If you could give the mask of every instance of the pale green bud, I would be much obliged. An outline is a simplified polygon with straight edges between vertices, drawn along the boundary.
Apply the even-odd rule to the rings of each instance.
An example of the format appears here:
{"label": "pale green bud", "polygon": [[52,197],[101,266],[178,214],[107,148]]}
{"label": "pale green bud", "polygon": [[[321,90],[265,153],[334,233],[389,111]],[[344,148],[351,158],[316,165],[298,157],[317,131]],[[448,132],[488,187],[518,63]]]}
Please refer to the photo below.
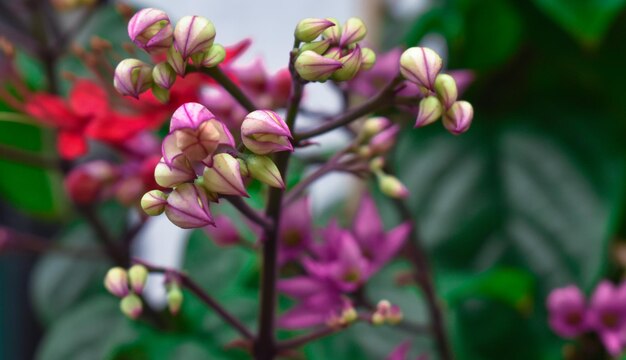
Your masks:
{"label": "pale green bud", "polygon": [[152,190],[143,195],[141,202],[141,206],[144,211],[147,215],[154,216],[160,215],[165,210],[167,203],[167,195],[163,191],[157,190]]}
{"label": "pale green bud", "polygon": [[140,294],[142,293],[146,283],[149,274],[147,268],[142,265],[138,264],[132,266],[128,271],[128,276],[131,288],[135,293]]}
{"label": "pale green bud", "polygon": [[434,122],[440,118],[442,114],[443,110],[442,106],[438,98],[434,96],[429,96],[420,100],[419,106],[418,113],[414,127],[422,127],[430,124]]}
{"label": "pale green bud", "polygon": [[439,74],[436,78],[434,86],[435,91],[439,99],[446,109],[449,109],[457,99],[458,94],[456,82],[453,77],[447,74]]}
{"label": "pale green bud", "polygon": [[140,297],[135,294],[131,293],[123,298],[120,303],[120,311],[128,317],[132,319],[136,319],[142,314],[143,308],[142,302]]}
{"label": "pale green bud", "polygon": [[327,29],[335,25],[336,24],[327,19],[315,18],[307,18],[300,21],[297,25],[294,34],[297,39],[304,42],[310,42],[316,39],[320,35]]}
{"label": "pale green bud", "polygon": [[250,176],[270,186],[278,188],[284,188],[285,185],[279,170],[270,157],[259,155],[247,155],[245,160]]}

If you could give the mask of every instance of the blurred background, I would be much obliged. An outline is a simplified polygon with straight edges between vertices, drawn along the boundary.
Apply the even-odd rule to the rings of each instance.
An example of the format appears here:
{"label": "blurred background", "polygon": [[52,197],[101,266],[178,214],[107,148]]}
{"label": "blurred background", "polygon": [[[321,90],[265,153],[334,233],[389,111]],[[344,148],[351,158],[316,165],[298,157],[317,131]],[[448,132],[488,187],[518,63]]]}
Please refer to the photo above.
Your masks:
{"label": "blurred background", "polygon": [[[438,292],[444,302],[448,327],[457,359],[563,359],[564,342],[551,333],[546,324],[545,298],[552,288],[573,283],[589,292],[601,278],[620,279],[625,268],[626,140],[626,0],[393,0],[296,2],[292,1],[154,1],[125,2],[135,7],[153,6],[167,11],[174,21],[186,14],[205,15],[216,24],[219,42],[228,45],[250,36],[254,44],[240,61],[245,62],[261,55],[272,72],[286,65],[294,25],[303,17],[362,17],[368,26],[368,42],[377,50],[426,44],[444,55],[447,69],[472,69],[476,78],[463,97],[474,104],[475,116],[471,130],[456,138],[437,125],[405,132],[394,152],[394,164],[411,193],[410,204],[432,260]],[[151,355],[128,357],[142,347],[188,340],[182,335],[146,335],[145,329],[127,329],[118,323],[120,316],[102,296],[101,279],[108,264],[83,258],[78,260],[34,247],[25,252],[5,245],[9,228],[20,233],[28,245],[36,239],[52,239],[69,244],[89,243],[89,233],[75,220],[62,184],[62,173],[43,164],[23,164],[14,155],[16,149],[47,159],[54,156],[54,134],[48,129],[21,122],[12,104],[0,102],[0,355],[0,359],[152,359]],[[69,86],[59,74],[68,71],[81,77],[88,73],[69,51],[51,52],[37,35],[47,16],[57,16],[62,29],[76,30],[63,43],[68,49],[73,42],[86,46],[94,34],[119,45],[127,41],[126,21],[110,2],[60,11],[56,0],[0,1],[0,36],[15,45],[18,66],[29,88],[37,90],[49,88],[51,72],[57,80],[56,89],[66,95]],[[232,249],[217,256],[214,248],[187,234],[156,220],[141,232],[138,251],[165,264],[197,270],[211,285],[217,277],[247,270],[251,275],[238,280],[247,286],[258,270]],[[392,330],[354,328],[306,350],[307,359],[383,358],[397,342],[385,342],[397,336]],[[390,273],[403,265],[395,264],[372,280],[368,290],[401,304],[405,313],[423,320],[424,306],[414,295],[394,290]],[[336,111],[340,102],[331,91],[313,88],[307,104],[322,111]],[[133,220],[133,214],[120,217],[120,208],[112,205],[105,209],[108,226]],[[238,306],[254,321],[254,293],[248,291]],[[428,337],[411,337],[416,349],[428,350],[433,346]],[[0,80],[6,80],[6,54],[0,60]],[[220,322],[207,315],[206,326],[216,330]],[[211,253],[207,258],[185,256],[201,250]],[[224,297],[242,295],[240,289],[226,289]],[[387,209],[384,214],[393,222],[394,211]],[[87,323],[101,326],[84,332]],[[341,141],[340,133],[328,141]],[[329,197],[322,191],[314,196]]]}

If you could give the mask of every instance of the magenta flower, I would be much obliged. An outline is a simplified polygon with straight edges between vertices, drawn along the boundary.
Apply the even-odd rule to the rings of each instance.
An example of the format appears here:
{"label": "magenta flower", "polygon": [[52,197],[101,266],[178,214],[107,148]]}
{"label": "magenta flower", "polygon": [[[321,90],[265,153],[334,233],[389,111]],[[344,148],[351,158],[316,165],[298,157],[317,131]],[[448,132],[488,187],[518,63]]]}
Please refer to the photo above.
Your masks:
{"label": "magenta flower", "polygon": [[290,140],[292,136],[288,126],[278,114],[269,110],[257,110],[247,115],[244,120],[241,126],[241,134],[243,143],[248,149],[256,154],[264,155],[275,152],[286,151],[293,151],[293,147]]}
{"label": "magenta flower", "polygon": [[140,48],[150,53],[153,53],[165,50],[172,45],[173,39],[173,29],[169,18],[166,13],[160,10],[152,8],[146,8],[137,12],[130,20],[128,26],[128,33],[131,40]]}
{"label": "magenta flower", "polygon": [[379,56],[376,62],[372,68],[366,71],[362,71],[357,74],[357,76],[348,83],[349,89],[364,97],[369,97],[373,96],[396,76],[399,70],[399,61],[402,50],[399,48],[395,48]]}
{"label": "magenta flower", "polygon": [[191,183],[185,183],[176,187],[169,195],[167,201],[168,202],[165,213],[169,220],[176,225],[182,228],[198,228],[210,225],[214,225],[214,221],[209,208],[209,200],[208,195],[202,187]]}
{"label": "magenta flower", "polygon": [[549,324],[553,331],[560,336],[567,338],[575,337],[587,331],[588,327],[586,320],[586,307],[584,294],[574,284],[563,288],[554,289],[547,298],[547,306],[549,313]]}
{"label": "magenta flower", "polygon": [[215,226],[207,226],[203,228],[204,232],[217,244],[221,246],[229,246],[234,245],[240,243],[241,239],[239,232],[236,227],[230,219],[230,218],[224,215],[219,215],[214,218]]}
{"label": "magenta flower", "polygon": [[179,156],[183,155],[192,161],[208,161],[207,159],[217,148],[220,144],[234,147],[234,140],[228,129],[223,123],[216,119],[212,113],[202,105],[198,103],[191,102],[184,104],[177,109],[172,116],[170,127],[170,133],[164,138],[162,146],[162,152],[164,161],[168,166],[172,166],[173,160]]}
{"label": "magenta flower", "polygon": [[281,265],[299,258],[305,251],[309,249],[313,240],[312,232],[313,234],[312,218],[310,210],[310,203],[308,197],[303,197],[298,200],[283,210],[281,218],[279,233],[279,247],[278,260]]}
{"label": "magenta flower", "polygon": [[[410,341],[405,341],[396,347],[384,360],[407,360],[407,359],[411,345]],[[427,360],[429,357],[423,354],[417,357],[416,360]]]}
{"label": "magenta flower", "polygon": [[589,309],[587,313],[587,321],[590,328],[596,331],[606,349],[612,356],[616,356],[620,354],[624,345],[622,338],[626,328],[626,285],[622,285],[618,287],[607,281],[602,281],[596,288],[590,300]]}

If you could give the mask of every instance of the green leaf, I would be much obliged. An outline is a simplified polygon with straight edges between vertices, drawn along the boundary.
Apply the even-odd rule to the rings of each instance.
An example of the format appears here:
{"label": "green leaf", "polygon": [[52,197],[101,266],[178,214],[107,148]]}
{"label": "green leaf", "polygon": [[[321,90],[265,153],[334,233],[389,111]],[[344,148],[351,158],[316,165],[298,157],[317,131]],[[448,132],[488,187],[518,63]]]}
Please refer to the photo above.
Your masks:
{"label": "green leaf", "polygon": [[132,328],[132,322],[124,317],[119,310],[119,300],[109,295],[104,295],[95,297],[71,310],[72,311],[55,323],[46,334],[36,355],[36,360],[76,360],[107,359],[107,355],[117,346],[135,339],[137,335],[136,331]]}
{"label": "green leaf", "polygon": [[574,1],[568,0],[533,0],[538,7],[573,36],[583,43],[593,45],[600,41],[603,37],[612,23],[626,4],[625,0],[578,0]]}

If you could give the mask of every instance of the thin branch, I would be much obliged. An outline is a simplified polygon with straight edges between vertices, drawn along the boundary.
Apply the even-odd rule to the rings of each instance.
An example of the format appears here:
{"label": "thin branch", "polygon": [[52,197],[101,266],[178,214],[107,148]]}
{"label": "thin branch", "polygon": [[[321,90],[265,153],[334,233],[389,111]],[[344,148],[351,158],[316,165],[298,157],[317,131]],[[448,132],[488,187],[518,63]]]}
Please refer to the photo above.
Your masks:
{"label": "thin branch", "polygon": [[307,334],[299,336],[280,342],[277,346],[278,350],[281,351],[297,348],[304,345],[308,343],[325,337],[336,333],[346,328],[347,327],[333,327],[328,326],[315,330]]}
{"label": "thin branch", "polygon": [[248,205],[241,197],[235,196],[223,196],[226,200],[230,202],[240,213],[250,220],[264,229],[271,227],[272,221],[259,213]]}
{"label": "thin branch", "polygon": [[26,151],[8,146],[0,143],[0,159],[13,162],[49,169],[57,169],[61,168],[61,162],[58,158],[48,157],[32,152]]}
{"label": "thin branch", "polygon": [[219,84],[249,112],[255,111],[257,109],[255,105],[243,92],[218,66],[210,68],[202,68],[200,71],[205,74],[209,75],[211,77]]}
{"label": "thin branch", "polygon": [[169,268],[157,266],[135,257],[132,262],[136,264],[144,265],[150,272],[157,272],[171,274],[180,280],[182,286],[188,289],[208,306],[216,312],[223,320],[234,328],[245,338],[249,340],[254,339],[254,335],[238,319],[231,314],[212,297],[208,294],[194,281],[186,274],[177,270]]}
{"label": "thin branch", "polygon": [[355,120],[363,116],[387,106],[393,98],[395,91],[395,87],[403,80],[399,76],[395,78],[380,91],[377,95],[355,108],[348,111],[343,114],[336,117],[316,128],[295,134],[293,141],[297,143],[303,140],[320,135],[346,125]]}

